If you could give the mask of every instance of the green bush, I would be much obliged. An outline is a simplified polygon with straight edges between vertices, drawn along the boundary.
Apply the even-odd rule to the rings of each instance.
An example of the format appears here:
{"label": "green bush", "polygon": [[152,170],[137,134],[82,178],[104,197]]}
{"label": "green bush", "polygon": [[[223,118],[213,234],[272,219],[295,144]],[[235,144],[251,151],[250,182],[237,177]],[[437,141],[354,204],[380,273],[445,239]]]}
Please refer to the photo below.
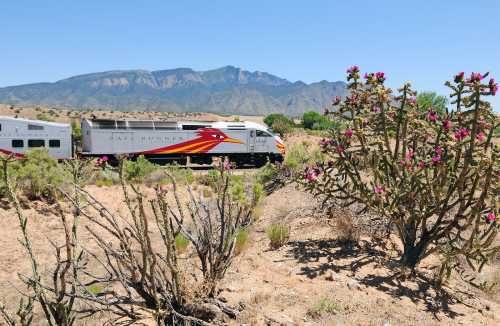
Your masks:
{"label": "green bush", "polygon": [[166,168],[169,173],[175,178],[177,182],[185,184],[185,183],[190,184],[192,184],[195,180],[195,178],[193,172],[190,168],[186,168],[178,165],[171,165]]}
{"label": "green bush", "polygon": [[279,248],[287,243],[289,239],[290,231],[290,227],[287,225],[283,223],[273,223],[268,227],[267,231],[267,235],[270,241],[270,247],[274,249],[275,249]]}
{"label": "green bush", "polygon": [[51,157],[46,149],[36,149],[28,152],[23,160],[20,161],[20,165],[17,174],[17,180],[20,187],[23,192],[28,198],[33,199],[46,198],[44,199],[53,200],[57,198],[57,188],[62,185],[65,179],[66,173],[59,164],[57,160]]}
{"label": "green bush", "polygon": [[178,252],[181,253],[185,252],[190,242],[188,238],[184,235],[181,233],[180,233],[176,235],[174,240],[175,244],[175,247]]}
{"label": "green bush", "polygon": [[305,129],[320,130],[325,130],[330,129],[334,127],[334,122],[329,119],[329,118],[314,111],[308,111],[303,114],[302,119],[302,124]]}
{"label": "green bush", "polygon": [[339,309],[336,303],[327,298],[323,298],[316,303],[309,309],[307,314],[313,318],[319,318],[326,314],[332,314],[338,311],[339,311]]}
{"label": "green bush", "polygon": [[141,154],[135,161],[131,160],[125,160],[124,165],[125,176],[128,181],[137,182],[143,182],[144,178],[148,176],[159,168],[156,164],[153,163],[148,160]]}
{"label": "green bush", "polygon": [[292,169],[300,169],[306,164],[314,162],[320,162],[324,161],[324,155],[318,146],[313,146],[309,141],[303,141],[303,142],[295,144],[287,151],[284,161],[284,165]]}
{"label": "green bush", "polygon": [[293,120],[289,118],[282,114],[277,113],[273,113],[266,116],[263,121],[267,126],[271,127],[278,121],[280,121],[286,124],[291,127],[295,126]]}
{"label": "green bush", "polygon": [[292,131],[293,127],[293,126],[282,120],[277,120],[272,124],[271,128],[273,131],[283,137],[284,136]]}
{"label": "green bush", "polygon": [[239,229],[237,232],[235,244],[235,254],[240,254],[245,248],[248,242],[249,236],[249,231],[246,229]]}

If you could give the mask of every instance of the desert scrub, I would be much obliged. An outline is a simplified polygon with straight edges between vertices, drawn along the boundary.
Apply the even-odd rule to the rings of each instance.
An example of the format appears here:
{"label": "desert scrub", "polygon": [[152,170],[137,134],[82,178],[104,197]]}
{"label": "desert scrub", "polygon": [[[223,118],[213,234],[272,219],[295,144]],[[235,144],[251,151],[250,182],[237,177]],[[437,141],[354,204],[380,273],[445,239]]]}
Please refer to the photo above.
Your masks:
{"label": "desert scrub", "polygon": [[236,235],[235,250],[235,254],[237,255],[241,253],[246,247],[248,245],[249,237],[249,233],[248,229],[243,229],[243,228],[238,230]]}
{"label": "desert scrub", "polygon": [[67,176],[66,172],[62,168],[62,167],[57,160],[51,157],[46,149],[36,149],[28,152],[24,158],[18,162],[17,179],[18,186],[29,199],[37,199],[44,198],[50,201],[54,201],[57,197],[57,188],[62,185]]}
{"label": "desert scrub", "polygon": [[273,250],[281,247],[287,243],[289,239],[290,233],[290,226],[282,222],[278,223],[274,223],[269,226],[266,232],[270,242],[270,246]]}
{"label": "desert scrub", "polygon": [[346,206],[358,204],[361,211],[374,210],[393,227],[404,247],[400,262],[404,270],[414,271],[421,260],[436,252],[441,261],[440,278],[449,277],[452,271],[459,271],[460,266],[459,257],[464,257],[472,271],[480,270],[500,249],[494,241],[500,227],[498,219],[500,200],[498,191],[500,162],[498,158],[499,147],[493,141],[494,128],[500,124],[490,105],[484,98],[496,94],[498,86],[493,78],[486,81],[487,74],[473,73],[468,77],[462,72],[453,77],[453,81],[445,83],[451,90],[451,104],[455,108],[443,112],[431,107],[424,111],[420,109],[410,84],[406,83],[398,90],[399,94],[394,97],[392,90],[384,86],[385,74],[381,72],[365,74],[363,78],[357,66],[348,69],[348,87],[350,94],[346,99],[335,98],[331,118],[343,122],[344,129],[332,129],[329,137],[322,140],[320,145],[329,161],[309,165],[298,180],[307,190],[329,202],[342,202]]}
{"label": "desert scrub", "polygon": [[144,181],[145,178],[150,175],[160,167],[153,163],[148,160],[142,155],[135,160],[129,160],[125,161],[124,166],[124,170],[126,179],[131,182],[136,182],[138,183]]}
{"label": "desert scrub", "polygon": [[309,308],[307,313],[310,317],[315,318],[319,318],[327,314],[333,314],[339,311],[339,309],[338,305],[334,302],[327,298],[322,298],[324,299],[321,299],[312,306]]}
{"label": "desert scrub", "polygon": [[284,165],[292,169],[302,169],[303,166],[309,163],[316,162],[321,162],[324,160],[324,156],[320,149],[317,145],[313,145],[312,143],[307,141],[303,141],[303,142],[295,144],[287,151],[284,161]]}
{"label": "desert scrub", "polygon": [[167,172],[168,172],[176,179],[178,183],[185,184],[192,184],[195,180],[195,178],[192,169],[179,166],[179,165],[174,164],[166,167]]}
{"label": "desert scrub", "polygon": [[176,250],[180,253],[184,253],[189,245],[189,240],[186,236],[181,233],[180,233],[175,236],[175,246]]}

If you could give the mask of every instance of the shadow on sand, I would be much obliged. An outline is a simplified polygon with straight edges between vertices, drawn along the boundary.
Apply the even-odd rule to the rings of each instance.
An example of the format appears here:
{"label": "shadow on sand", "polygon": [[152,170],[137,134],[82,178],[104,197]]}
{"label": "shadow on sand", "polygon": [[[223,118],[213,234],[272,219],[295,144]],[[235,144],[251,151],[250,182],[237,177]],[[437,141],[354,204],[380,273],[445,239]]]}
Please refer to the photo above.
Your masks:
{"label": "shadow on sand", "polygon": [[[298,274],[313,279],[330,271],[336,272],[347,271],[361,284],[375,288],[396,298],[407,297],[415,303],[422,303],[426,306],[426,310],[434,314],[438,318],[436,314],[440,312],[452,318],[462,315],[451,310],[449,305],[457,302],[456,298],[444,289],[438,289],[433,286],[433,281],[418,272],[410,279],[404,279],[400,272],[398,261],[391,258],[385,252],[366,242],[358,246],[341,244],[334,240],[304,240],[288,242],[287,258],[296,260],[298,264],[302,265]],[[381,276],[371,272],[361,277],[356,277],[356,271],[369,264],[373,264],[373,270],[381,268],[391,271],[389,276]]]}

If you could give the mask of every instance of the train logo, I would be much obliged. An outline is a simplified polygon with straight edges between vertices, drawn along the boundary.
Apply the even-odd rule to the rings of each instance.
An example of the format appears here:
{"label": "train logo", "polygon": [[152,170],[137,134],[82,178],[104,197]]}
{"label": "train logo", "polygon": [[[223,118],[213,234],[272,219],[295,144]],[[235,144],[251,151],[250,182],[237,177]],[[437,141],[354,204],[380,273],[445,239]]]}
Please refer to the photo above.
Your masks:
{"label": "train logo", "polygon": [[225,142],[227,143],[246,144],[241,140],[229,137],[225,133],[218,129],[212,128],[204,128],[198,130],[197,133],[198,137],[194,139],[177,144],[176,144],[143,152],[140,154],[162,154],[185,153],[193,154],[196,153],[206,153],[208,152],[218,145]]}

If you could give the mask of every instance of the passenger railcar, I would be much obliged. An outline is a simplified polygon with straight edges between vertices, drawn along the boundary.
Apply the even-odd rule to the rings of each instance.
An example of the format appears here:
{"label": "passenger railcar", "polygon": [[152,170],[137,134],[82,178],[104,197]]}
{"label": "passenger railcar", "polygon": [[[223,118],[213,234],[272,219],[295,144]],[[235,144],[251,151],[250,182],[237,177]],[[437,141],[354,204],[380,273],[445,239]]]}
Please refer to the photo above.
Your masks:
{"label": "passenger railcar", "polygon": [[82,156],[107,156],[112,160],[122,153],[132,157],[143,155],[151,161],[159,163],[174,161],[183,164],[188,160],[192,163],[209,164],[214,156],[225,156],[240,165],[246,164],[260,166],[269,160],[273,162],[282,160],[284,152],[284,145],[282,140],[260,124],[249,122],[194,122],[119,120],[90,120],[84,119],[82,123]]}
{"label": "passenger railcar", "polygon": [[24,156],[28,150],[39,148],[46,148],[51,156],[58,159],[68,159],[72,158],[72,133],[70,124],[40,121],[1,116],[0,119],[0,152],[7,154],[13,154],[17,156]]}

